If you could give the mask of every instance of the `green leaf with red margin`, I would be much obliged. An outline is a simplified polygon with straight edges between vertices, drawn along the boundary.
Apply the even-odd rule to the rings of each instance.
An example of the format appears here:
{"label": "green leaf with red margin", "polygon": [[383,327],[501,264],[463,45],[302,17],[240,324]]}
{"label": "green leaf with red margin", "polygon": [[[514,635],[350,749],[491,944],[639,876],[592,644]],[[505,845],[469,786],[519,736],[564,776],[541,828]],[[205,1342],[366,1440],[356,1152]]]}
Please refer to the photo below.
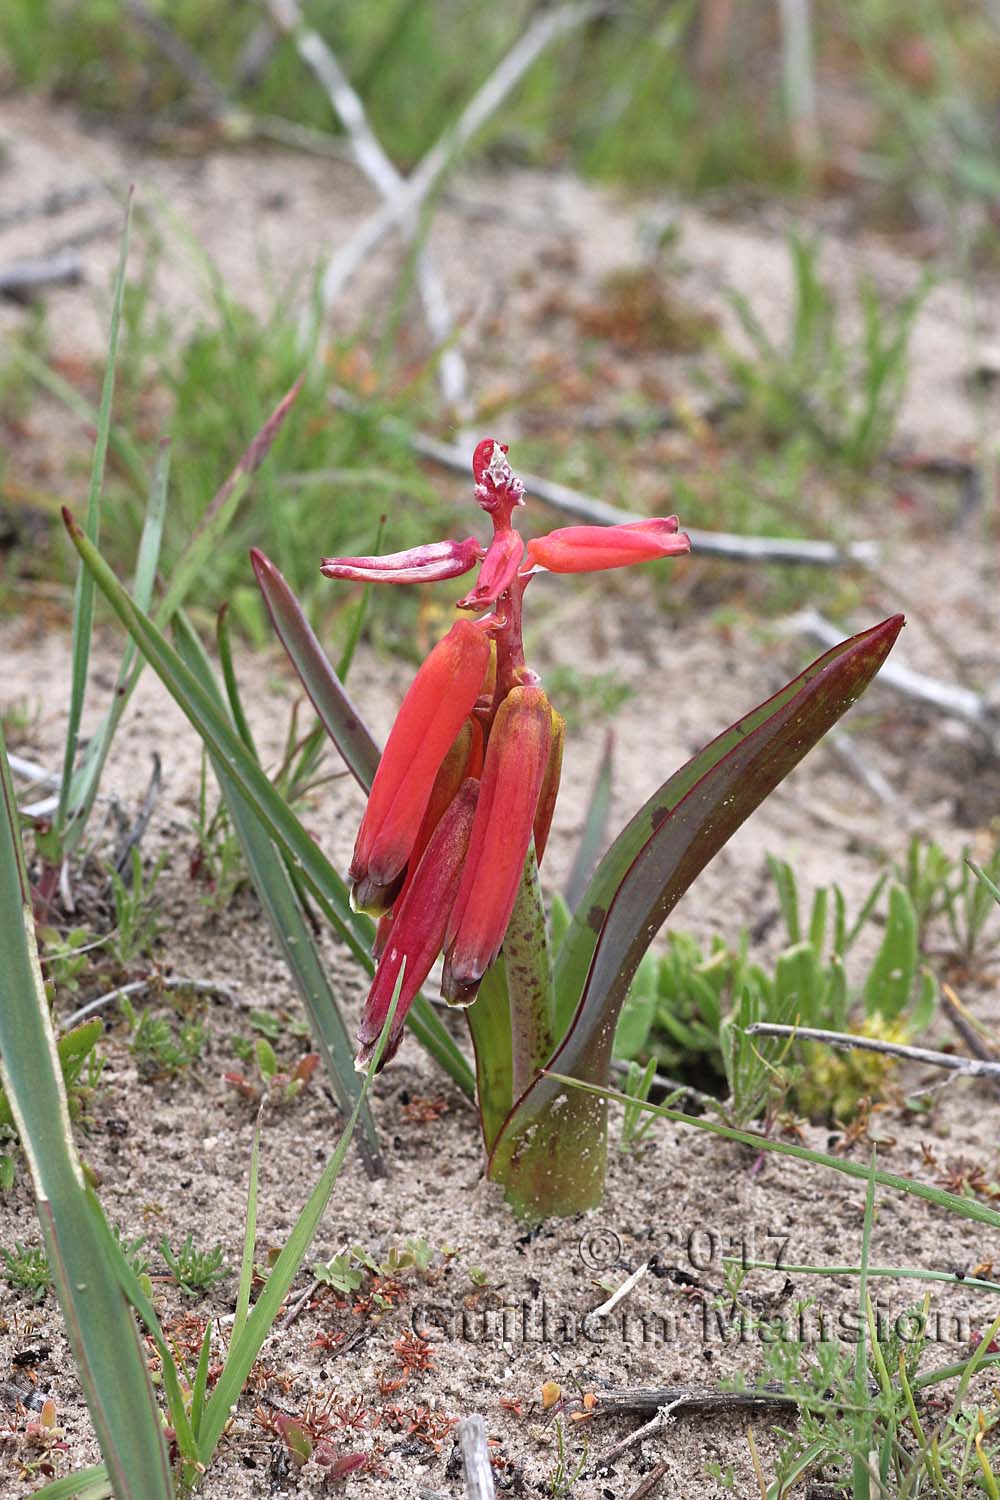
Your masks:
{"label": "green leaf with red margin", "polygon": [[[559,1002],[576,991],[575,1015],[549,1066],[554,1071],[594,1084],[606,1084],[618,1016],[640,960],[670,911],[719,849],[864,691],[879,670],[904,623],[899,614],[831,649],[773,697],[729,728],[665,783],[621,833],[595,874],[559,953]],[[606,1151],[606,1103],[542,1076],[514,1104],[490,1157],[489,1176],[505,1185],[508,1199],[519,1212],[538,1217],[582,1211],[600,1201]]]}
{"label": "green leaf with red margin", "polygon": [[263,552],[256,548],[251,550],[251,560],[257,581],[276,632],[326,731],[357,781],[365,791],[369,791],[380,757],[378,746],[329,661],[292,590],[278,569]]}

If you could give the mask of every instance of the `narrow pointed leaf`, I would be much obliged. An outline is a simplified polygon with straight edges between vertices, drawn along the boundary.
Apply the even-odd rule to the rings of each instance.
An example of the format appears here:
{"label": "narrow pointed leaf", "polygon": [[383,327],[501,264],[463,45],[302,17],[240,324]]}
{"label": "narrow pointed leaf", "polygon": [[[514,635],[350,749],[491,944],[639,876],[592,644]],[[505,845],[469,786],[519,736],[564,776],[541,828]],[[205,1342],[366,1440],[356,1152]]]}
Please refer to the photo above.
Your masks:
{"label": "narrow pointed leaf", "polygon": [[74,1146],[65,1090],[37,953],[31,898],[21,844],[17,810],[4,742],[0,731],[0,939],[0,1074],[28,1163],[45,1244],[76,1367],[117,1500],[172,1500],[173,1486],[157,1408],[138,1331],[116,1275],[114,1255],[108,1256],[96,1228],[81,1165]]}
{"label": "narrow pointed leaf", "polygon": [[[246,861],[253,885],[312,1024],[312,1031],[324,1062],[330,1085],[342,1113],[349,1114],[361,1093],[361,1082],[354,1066],[354,1048],[319,951],[284,862],[271,837],[224,760],[210,753],[213,768]],[[176,633],[180,657],[212,697],[220,712],[225,712],[222,697],[200,643],[183,616],[179,616]],[[373,1177],[383,1173],[375,1125],[367,1108],[363,1113],[359,1145],[366,1168]]]}
{"label": "narrow pointed leaf", "polygon": [[[550,1066],[554,1071],[602,1085],[607,1080],[617,1019],[641,959],[671,909],[725,842],[861,694],[880,668],[904,622],[895,616],[827,652],[782,690],[716,739],[663,786],[619,836],[593,878],[562,949],[564,993],[580,996],[573,1021]],[[573,1212],[596,1204],[602,1189],[606,1143],[606,1107],[600,1099],[580,1093],[565,1096],[562,1085],[543,1077],[516,1103],[491,1155],[490,1175],[506,1185],[510,1200],[523,1211]],[[552,1159],[573,1164],[555,1176]]]}
{"label": "narrow pointed leaf", "polygon": [[259,761],[260,757],[244,711],[233,659],[228,602],[218,610],[216,625],[216,644],[230,713],[235,727],[248,751]]}
{"label": "narrow pointed leaf", "polygon": [[[241,456],[235,467],[212,499],[172,569],[166,594],[152,617],[164,629],[178,611],[206,565],[258,469],[263,464],[286,419],[301,386],[301,377],[279,402]],[[87,799],[73,822],[71,847],[81,839],[99,786],[103,766],[119,722],[143,673],[144,659],[133,668],[128,650],[112,702],[74,779],[68,806],[75,810],[82,799]],[[161,447],[160,460],[151,485],[150,498],[137,565],[134,598],[143,612],[149,613],[161,538],[167,487],[166,451]]]}
{"label": "narrow pointed leaf", "polygon": [[199,1455],[203,1464],[209,1464],[264,1342],[270,1332],[317,1230],[343,1165],[353,1132],[362,1113],[367,1107],[367,1096],[381,1060],[392,1023],[405,970],[404,962],[382,1033],[365,1076],[355,1108],[319,1180],[297,1219],[240,1334],[231,1341],[223,1370],[202,1415],[199,1437]]}
{"label": "narrow pointed leaf", "polygon": [[378,746],[349,697],[306,618],[301,606],[281,573],[261,551],[254,549],[250,554],[256,578],[276,631],[324,727],[357,781],[366,791],[370,788],[379,760]]}
{"label": "narrow pointed leaf", "polygon": [[[207,747],[239,784],[239,790],[283,853],[300,871],[308,888],[340,938],[369,973],[374,972],[371,951],[374,928],[369,918],[352,911],[345,884],[246,748],[213,695],[177,654],[151,619],[137,607],[98,550],[92,546],[68,511],[64,511],[64,520],[75,546],[117,615]],[[475,1079],[461,1052],[424,999],[415,1002],[407,1018],[413,1032],[464,1092],[473,1097]]]}
{"label": "narrow pointed leaf", "polygon": [[[99,540],[104,476],[110,429],[120,326],[131,228],[131,189],[128,197],[112,299],[108,353],[97,423],[89,487],[85,527],[88,537],[96,545]],[[94,581],[82,566],[76,581],[72,635],[72,665],[71,696],[55,828],[60,831],[65,827],[87,683],[94,610]]]}
{"label": "narrow pointed leaf", "polygon": [[[70,852],[82,840],[96,798],[107,757],[130,695],[130,683],[136,655],[135,642],[129,637],[117,675],[111,703],[97,730],[89,741],[81,763],[73,778],[69,801],[70,814],[63,840],[64,852]],[[152,601],[165,521],[169,476],[170,444],[163,444],[160,448],[151,485],[139,548],[132,594],[141,609],[148,611]]]}

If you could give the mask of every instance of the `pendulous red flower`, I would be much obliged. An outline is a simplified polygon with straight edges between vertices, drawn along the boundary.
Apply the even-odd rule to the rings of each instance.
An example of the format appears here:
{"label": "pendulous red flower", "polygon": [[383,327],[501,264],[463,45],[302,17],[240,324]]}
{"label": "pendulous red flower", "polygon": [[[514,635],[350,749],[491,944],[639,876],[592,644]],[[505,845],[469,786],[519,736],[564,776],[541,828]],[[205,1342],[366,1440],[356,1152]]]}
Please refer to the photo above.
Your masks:
{"label": "pendulous red flower", "polygon": [[543,780],[549,763],[552,735],[552,710],[542,689],[536,686],[514,687],[498,708],[488,743],[477,810],[462,878],[448,925],[442,994],[452,1003],[468,1004],[474,999],[482,976],[496,959],[511,916],[533,830]]}
{"label": "pendulous red flower", "polygon": [[490,659],[490,642],[484,629],[476,622],[460,619],[425,659],[405,697],[379,763],[357,839],[350,869],[355,906],[378,915],[389,907],[401,884],[441,765],[461,727],[475,705]]}

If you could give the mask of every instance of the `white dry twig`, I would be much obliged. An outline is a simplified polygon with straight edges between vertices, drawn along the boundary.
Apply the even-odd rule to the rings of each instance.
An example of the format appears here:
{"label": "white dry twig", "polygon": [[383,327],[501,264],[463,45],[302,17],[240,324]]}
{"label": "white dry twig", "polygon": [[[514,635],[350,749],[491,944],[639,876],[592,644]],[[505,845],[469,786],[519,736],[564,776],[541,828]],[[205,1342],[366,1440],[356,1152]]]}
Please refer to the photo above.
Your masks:
{"label": "white dry twig", "polygon": [[644,1277],[648,1269],[648,1262],[644,1262],[627,1277],[611,1294],[604,1302],[587,1315],[587,1320],[604,1318],[609,1315],[634,1289]]}
{"label": "white dry twig", "polygon": [[121,998],[155,989],[179,989],[215,996],[238,1008],[246,1008],[251,1004],[235,991],[224,985],[214,981],[175,976],[154,975],[124,984],[85,1004],[60,1023],[60,1030],[67,1031],[87,1018]]}
{"label": "white dry twig", "polygon": [[[320,34],[306,24],[297,0],[267,0],[268,9],[276,24],[292,37],[299,53],[325,89],[332,106],[348,133],[356,162],[387,203],[392,203],[405,188],[405,180],[382,147],[371,127],[361,99],[349,81],[332,49]],[[444,282],[426,245],[418,251],[416,268],[417,282],[432,340],[443,347],[437,370],[444,399],[460,413],[466,405],[468,384],[465,361],[460,351],[452,345],[454,326]],[[421,230],[417,213],[411,212],[399,223],[407,241],[413,242]]]}
{"label": "white dry twig", "polygon": [[806,1027],[758,1022],[749,1024],[745,1029],[746,1034],[782,1038],[793,1038],[816,1041],[845,1050],[859,1049],[876,1052],[970,1076],[995,1079],[1000,1078],[1000,1063],[978,1058],[967,1058],[904,1044],[888,1042],[876,1038]]}
{"label": "white dry twig", "polygon": [[471,1414],[461,1419],[456,1430],[465,1473],[465,1488],[466,1500],[495,1500],[495,1487],[484,1418],[478,1414]]}
{"label": "white dry twig", "polygon": [[446,130],[394,196],[383,204],[328,261],[321,285],[321,300],[324,311],[337,302],[345,286],[368,258],[386,233],[419,213],[422,206],[452,162],[491,117],[541,53],[560,36],[602,13],[608,6],[592,1],[565,5],[540,13],[467,105],[453,126]]}

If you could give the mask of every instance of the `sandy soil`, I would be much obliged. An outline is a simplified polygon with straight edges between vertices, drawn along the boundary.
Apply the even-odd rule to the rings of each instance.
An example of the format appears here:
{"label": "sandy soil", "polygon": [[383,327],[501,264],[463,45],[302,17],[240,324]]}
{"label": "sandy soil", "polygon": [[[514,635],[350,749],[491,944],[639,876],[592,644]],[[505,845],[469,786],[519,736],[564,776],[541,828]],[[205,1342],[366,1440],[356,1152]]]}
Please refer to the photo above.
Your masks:
{"label": "sandy soil", "polygon": [[[354,1243],[381,1254],[419,1237],[435,1252],[427,1272],[405,1272],[384,1310],[323,1296],[266,1345],[259,1373],[200,1492],[210,1499],[320,1492],[321,1476],[290,1469],[273,1418],[328,1403],[334,1439],[343,1452],[371,1455],[345,1493],[377,1497],[461,1494],[452,1419],[480,1410],[496,1443],[499,1482],[519,1494],[547,1493],[557,1465],[556,1425],[540,1408],[541,1383],[554,1380],[570,1398],[609,1385],[709,1385],[738,1372],[753,1380],[765,1354],[758,1334],[726,1327],[721,1256],[743,1246],[797,1265],[858,1259],[864,1192],[848,1180],[663,1126],[631,1155],[612,1148],[606,1201],[598,1212],[527,1236],[484,1179],[475,1116],[412,1044],[380,1079],[375,1105],[390,1171],[371,1183],[352,1158],[321,1228],[316,1259]],[[876,686],[850,724],[865,760],[887,777],[899,802],[878,802],[831,747],[819,748],[721,854],[672,920],[705,936],[764,921],[774,903],[763,863],[768,850],[793,860],[806,885],[836,879],[853,902],[869,887],[878,856],[901,854],[911,827],[926,829],[952,850],[984,838],[997,805],[997,761],[962,727]],[[542,670],[562,659],[614,671],[633,691],[616,715],[615,827],[699,744],[778,686],[817,653],[765,623],[751,635],[693,607],[667,615],[646,583],[561,595],[536,659]],[[254,1109],[220,1077],[233,1064],[232,1035],[250,1035],[243,1010],[206,1001],[204,1054],[193,1072],[173,1081],[141,1079],[120,1022],[109,1018],[105,1069],[82,1145],[111,1220],[154,1245],[191,1233],[238,1264]],[[83,135],[69,115],[5,100],[0,125],[11,144],[5,178],[25,197],[67,180],[141,178],[146,197],[176,203],[248,299],[267,298],[258,268],[269,263],[281,281],[302,274],[370,202],[349,168],[268,153],[259,160],[221,153],[191,161],[134,155],[106,137]],[[251,1005],[298,1017],[300,1009],[252,898],[243,892],[221,917],[206,907],[189,874],[198,788],[199,748],[174,707],[147,673],[108,767],[105,788],[134,813],[156,751],[163,757],[163,787],[143,855],[167,854],[158,888],[164,925],[157,961],[163,973],[218,981]],[[463,182],[435,225],[435,246],[458,272],[474,357],[477,327],[520,295],[518,274],[544,243],[573,243],[585,278],[635,258],[637,225],[648,210],[568,182],[513,174],[501,183]],[[851,622],[860,628],[912,600],[917,607],[898,656],[919,670],[955,675],[932,630],[943,628],[968,680],[989,690],[992,559],[974,534],[934,533],[894,544],[881,579],[867,581]],[[564,1427],[571,1474],[588,1443],[590,1468],[571,1491],[582,1500],[625,1498],[661,1458],[670,1464],[660,1492],[685,1497],[755,1493],[742,1417],[677,1415],[666,1430],[599,1474],[594,1463],[636,1424],[600,1416]],[[940,286],[920,321],[902,437],[961,454],[975,433],[958,289]],[[879,1117],[880,1153],[889,1169],[932,1183],[961,1155],[996,1176],[995,1101],[982,1084],[954,1083],[917,1119],[896,1106]],[[319,1077],[295,1104],[269,1108],[264,1127],[258,1260],[283,1239],[336,1137],[340,1121]],[[98,1457],[52,1300],[35,1309],[7,1287],[0,1291],[0,1380],[52,1394],[66,1437],[57,1472]],[[39,704],[22,752],[54,767],[68,700],[67,628],[59,611],[39,604],[0,624],[3,700]],[[721,309],[720,286],[739,283],[781,310],[788,283],[782,226],[720,224],[678,206],[691,283]],[[907,1198],[880,1196],[874,1259],[964,1271],[1000,1256],[989,1235]],[[574,733],[547,869],[556,884],[567,870],[605,728],[590,722]],[[756,1313],[793,1319],[796,1304],[811,1296],[833,1324],[853,1314],[853,1285],[781,1273],[748,1282]],[[264,753],[277,755],[292,692],[278,656],[245,663],[246,696]],[[314,805],[308,824],[334,861],[346,864],[362,803],[346,779]],[[957,1359],[997,1309],[949,1291],[933,1303],[942,1314],[934,1363]],[[363,652],[355,668],[355,692],[377,731],[385,732],[407,673]],[[51,323],[67,348],[96,349],[101,339],[100,300],[76,293],[53,298]],[[165,1315],[193,1340],[191,1319],[219,1318],[223,1337],[236,1289],[233,1275],[208,1297],[189,1303],[172,1286],[157,1284]],[[860,263],[906,287],[920,272],[877,246],[833,247],[831,258],[848,277]],[[24,1172],[0,1204],[0,1246],[38,1238]],[[518,234],[475,233],[475,265],[461,255],[474,210],[504,197]],[[597,1337],[583,1316],[644,1261],[650,1272]],[[433,1365],[404,1375],[397,1343],[412,1328],[428,1337]],[[104,636],[92,666],[95,712],[110,686],[119,642]],[[327,948],[346,1011],[356,1014],[363,991],[333,943]],[[163,268],[165,303],[182,308],[191,283],[186,263]],[[114,233],[86,247],[92,285],[105,285]],[[3,232],[4,257],[37,249],[37,226]],[[962,996],[986,1019],[999,1019],[993,989],[972,983]],[[8,1474],[33,1457],[12,1409]],[[890,1323],[912,1300],[888,1282],[879,1299]],[[753,1422],[765,1467],[775,1451],[766,1419]],[[711,1463],[735,1470],[735,1492],[708,1477]],[[29,1494],[37,1480],[10,1478],[7,1494]],[[392,272],[382,260],[368,272],[368,291]],[[826,1149],[829,1131],[807,1128],[807,1143]],[[80,998],[60,996],[56,1011],[64,1018]],[[282,1055],[307,1045],[289,1034]]]}

